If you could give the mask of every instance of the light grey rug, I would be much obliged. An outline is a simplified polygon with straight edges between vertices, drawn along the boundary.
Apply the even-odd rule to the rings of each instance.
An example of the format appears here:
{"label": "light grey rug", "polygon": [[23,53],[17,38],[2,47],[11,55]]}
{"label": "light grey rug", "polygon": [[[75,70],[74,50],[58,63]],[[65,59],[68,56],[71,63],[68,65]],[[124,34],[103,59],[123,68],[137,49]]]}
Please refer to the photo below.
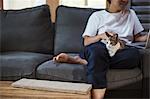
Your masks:
{"label": "light grey rug", "polygon": [[47,91],[60,92],[70,93],[81,94],[88,94],[90,91],[92,87],[92,85],[91,84],[79,83],[64,82],[56,81],[39,80],[33,79],[28,79],[24,78],[22,79],[21,79],[13,83],[12,84],[13,87],[27,88],[30,89],[45,90]]}

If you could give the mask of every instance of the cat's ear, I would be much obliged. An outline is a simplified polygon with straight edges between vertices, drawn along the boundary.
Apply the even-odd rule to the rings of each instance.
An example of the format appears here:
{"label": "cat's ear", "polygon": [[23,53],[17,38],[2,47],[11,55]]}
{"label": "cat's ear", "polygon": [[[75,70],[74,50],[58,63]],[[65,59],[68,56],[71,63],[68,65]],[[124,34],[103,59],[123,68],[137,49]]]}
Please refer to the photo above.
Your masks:
{"label": "cat's ear", "polygon": [[118,38],[118,34],[114,34],[115,40],[118,41],[119,39]]}
{"label": "cat's ear", "polygon": [[105,32],[105,33],[107,37],[111,37],[111,35],[107,32]]}
{"label": "cat's ear", "polygon": [[115,38],[118,38],[118,34],[115,34]]}

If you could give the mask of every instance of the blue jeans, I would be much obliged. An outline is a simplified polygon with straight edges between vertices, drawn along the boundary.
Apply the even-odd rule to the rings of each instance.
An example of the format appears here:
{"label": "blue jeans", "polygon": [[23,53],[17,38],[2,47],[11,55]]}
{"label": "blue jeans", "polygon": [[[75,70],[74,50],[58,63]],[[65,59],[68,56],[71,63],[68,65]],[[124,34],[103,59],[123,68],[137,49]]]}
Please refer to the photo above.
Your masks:
{"label": "blue jeans", "polygon": [[110,57],[105,45],[101,42],[97,42],[84,47],[84,51],[80,54],[80,57],[86,59],[88,61],[87,68],[87,82],[93,85],[93,88],[96,89],[106,88],[107,86],[106,74],[109,68],[122,69],[126,69],[133,68],[139,65],[140,61],[140,55],[138,49],[131,47],[133,48],[126,48],[118,50],[116,54],[112,57]]}

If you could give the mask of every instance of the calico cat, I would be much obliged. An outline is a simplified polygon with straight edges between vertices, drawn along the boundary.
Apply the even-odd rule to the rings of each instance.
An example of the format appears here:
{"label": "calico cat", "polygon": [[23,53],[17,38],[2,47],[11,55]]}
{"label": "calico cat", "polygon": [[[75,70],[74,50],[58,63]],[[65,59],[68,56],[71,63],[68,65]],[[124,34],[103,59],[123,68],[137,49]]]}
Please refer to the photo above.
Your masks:
{"label": "calico cat", "polygon": [[107,32],[105,32],[107,37],[109,38],[106,39],[102,39],[101,42],[102,42],[107,45],[106,46],[106,47],[109,53],[109,54],[111,57],[114,56],[117,51],[117,50],[121,49],[125,47],[125,44],[118,38],[118,34],[115,34],[111,35]]}

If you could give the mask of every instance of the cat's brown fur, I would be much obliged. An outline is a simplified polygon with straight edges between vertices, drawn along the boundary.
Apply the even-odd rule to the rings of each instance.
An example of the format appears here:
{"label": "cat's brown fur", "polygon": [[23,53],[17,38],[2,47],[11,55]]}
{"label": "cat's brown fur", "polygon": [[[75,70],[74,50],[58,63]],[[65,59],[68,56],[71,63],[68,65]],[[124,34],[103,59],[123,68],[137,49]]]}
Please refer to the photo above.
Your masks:
{"label": "cat's brown fur", "polygon": [[125,42],[119,39],[118,34],[114,33],[116,34],[111,35],[107,32],[105,32],[110,41],[110,44],[113,46],[115,46],[119,41],[120,45],[120,49],[124,48],[125,46]]}

